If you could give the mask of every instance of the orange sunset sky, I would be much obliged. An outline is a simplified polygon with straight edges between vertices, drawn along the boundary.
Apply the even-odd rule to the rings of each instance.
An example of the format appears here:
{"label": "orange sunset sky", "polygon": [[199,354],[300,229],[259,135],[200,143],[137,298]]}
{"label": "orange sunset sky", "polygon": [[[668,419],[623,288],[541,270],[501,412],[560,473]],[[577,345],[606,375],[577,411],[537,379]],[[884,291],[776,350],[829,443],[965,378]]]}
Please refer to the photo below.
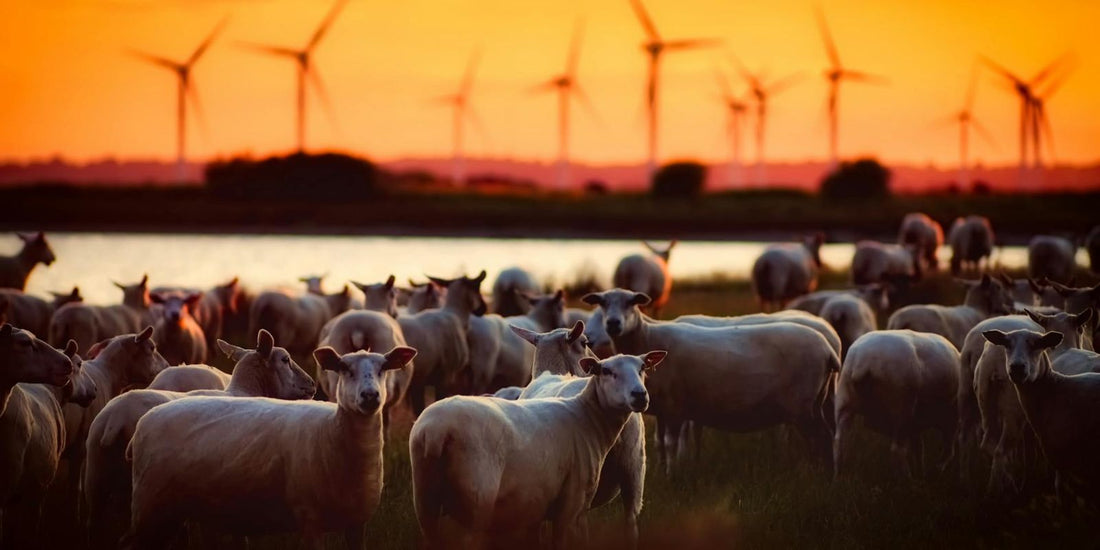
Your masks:
{"label": "orange sunset sky", "polygon": [[[450,112],[429,99],[454,91],[471,50],[484,50],[472,98],[488,132],[467,131],[470,155],[551,160],[555,152],[556,104],[552,94],[534,95],[526,90],[561,71],[575,19],[585,17],[586,28],[578,78],[600,113],[598,122],[575,107],[572,155],[579,162],[641,162],[644,157],[642,30],[626,0],[351,0],[315,54],[316,65],[328,88],[339,124],[331,125],[315,95],[311,96],[307,140],[309,149],[341,149],[385,160],[408,156],[442,156],[450,153]],[[0,42],[0,159],[28,159],[60,154],[80,161],[108,156],[174,158],[175,82],[173,74],[126,55],[128,47],[182,61],[225,15],[231,18],[223,33],[193,74],[207,116],[207,132],[189,119],[188,156],[199,159],[242,153],[284,153],[294,146],[294,66],[287,60],[258,55],[239,47],[241,41],[301,48],[332,4],[326,0],[0,0]],[[999,1],[953,0],[834,1],[821,2],[846,66],[887,77],[890,85],[848,84],[841,89],[841,155],[873,154],[886,160],[952,166],[957,159],[957,131],[948,118],[960,108],[975,55],[982,52],[1028,78],[1067,50],[1076,53],[1077,68],[1048,104],[1059,162],[1095,162],[1100,128],[1100,41],[1096,37],[1100,6],[1095,0]],[[731,71],[725,52],[736,53],[751,69],[765,69],[776,77],[802,71],[806,78],[771,102],[768,143],[770,161],[822,159],[826,154],[825,55],[810,3],[804,0],[646,0],[647,7],[665,38],[716,37],[724,40],[723,49],[668,54],[663,60],[661,158],[723,159],[727,147],[713,70],[717,64]],[[982,72],[974,115],[995,135],[995,147],[973,138],[973,159],[990,164],[1012,163],[1016,157],[1018,101],[986,71]]]}

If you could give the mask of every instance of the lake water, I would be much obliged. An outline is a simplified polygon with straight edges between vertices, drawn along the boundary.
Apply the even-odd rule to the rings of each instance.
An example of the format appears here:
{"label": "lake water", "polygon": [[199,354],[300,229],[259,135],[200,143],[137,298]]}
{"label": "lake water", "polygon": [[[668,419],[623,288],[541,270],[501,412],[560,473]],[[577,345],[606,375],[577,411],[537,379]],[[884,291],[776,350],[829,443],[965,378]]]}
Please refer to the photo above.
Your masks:
{"label": "lake water", "polygon": [[[58,260],[50,267],[37,266],[28,282],[28,292],[45,296],[48,291],[67,291],[77,284],[89,303],[117,303],[122,296],[110,281],[130,283],[149,273],[151,285],[183,285],[206,288],[238,276],[248,288],[300,287],[297,277],[327,273],[326,289],[334,290],[350,279],[373,284],[394,273],[401,285],[410,277],[422,281],[425,273],[443,277],[486,270],[489,275],[485,290],[501,270],[515,265],[529,270],[543,282],[559,283],[573,280],[578,271],[594,272],[606,285],[620,257],[646,251],[638,241],[338,236],[334,236],[49,233],[49,240]],[[723,274],[730,277],[747,277],[755,259],[769,243],[751,242],[684,241],[675,248],[669,265],[675,279]],[[823,261],[833,269],[850,266],[853,244],[826,244],[822,251]],[[994,260],[1008,267],[1026,266],[1026,248],[1005,247],[994,252]],[[13,236],[0,240],[0,254],[14,254],[22,244]],[[951,252],[944,249],[939,257],[946,261]],[[1085,263],[1084,251],[1080,252],[1079,262]]]}

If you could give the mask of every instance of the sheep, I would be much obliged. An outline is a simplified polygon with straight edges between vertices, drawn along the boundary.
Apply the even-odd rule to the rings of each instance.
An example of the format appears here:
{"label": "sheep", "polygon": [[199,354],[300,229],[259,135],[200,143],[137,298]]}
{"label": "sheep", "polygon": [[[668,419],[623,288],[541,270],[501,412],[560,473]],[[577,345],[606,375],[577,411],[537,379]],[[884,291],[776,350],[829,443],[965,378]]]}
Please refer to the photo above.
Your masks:
{"label": "sheep", "polygon": [[341,292],[333,294],[317,294],[310,292],[298,295],[282,290],[265,291],[258,295],[251,306],[250,313],[249,334],[256,335],[261,328],[267,330],[293,354],[301,355],[308,354],[317,344],[321,330],[332,318],[349,309],[351,298],[349,289],[346,284]]}
{"label": "sheep", "polygon": [[199,365],[181,365],[165,369],[156,375],[152,381],[146,389],[182,392],[197,390],[224,390],[228,385],[232,376],[216,368],[201,364]]}
{"label": "sheep", "polygon": [[438,525],[443,516],[455,519],[477,548],[486,536],[535,539],[542,521],[551,521],[553,545],[558,549],[581,545],[587,530],[584,515],[597,491],[600,471],[609,452],[633,414],[645,411],[651,401],[644,380],[669,353],[656,349],[643,355],[619,355],[608,359],[582,358],[578,366],[590,376],[577,396],[510,401],[496,398],[456,396],[434,403],[424,411],[413,426],[409,446],[413,477],[414,505],[424,540],[430,548],[444,545]]}
{"label": "sheep", "polygon": [[[512,325],[511,329],[535,348],[532,372],[532,382],[520,392],[516,399],[556,397],[572,397],[581,394],[589,381],[585,378],[576,376],[580,359],[591,355],[582,336],[586,325],[579,320],[571,329],[557,329],[547,332],[536,332]],[[600,472],[598,487],[590,505],[591,509],[602,506],[621,493],[629,547],[636,547],[638,535],[637,519],[641,512],[646,464],[645,445],[645,428],[641,414],[631,414],[618,438],[608,453]]]}
{"label": "sheep", "polygon": [[158,406],[140,419],[127,452],[133,471],[132,522],[123,545],[132,548],[165,548],[186,521],[206,524],[239,535],[298,530],[309,544],[316,546],[326,531],[344,530],[350,548],[363,548],[363,528],[380,502],[383,476],[381,408],[386,399],[382,374],[388,370],[404,368],[418,352],[408,347],[396,347],[384,355],[363,351],[340,356],[331,347],[314,350],[314,359],[326,369],[338,372],[337,402],[303,401],[288,402],[266,398],[190,397]]}
{"label": "sheep", "polygon": [[995,239],[992,227],[988,219],[982,216],[971,215],[964,218],[959,216],[953,223],[948,235],[947,240],[952,250],[952,257],[950,261],[950,267],[952,274],[957,276],[964,270],[969,269],[977,271],[983,258],[988,259],[993,250]]}
{"label": "sheep", "polygon": [[648,307],[654,316],[659,316],[660,312],[669,300],[672,280],[668,265],[671,251],[677,244],[678,240],[671,240],[666,248],[660,250],[644,240],[643,245],[651,252],[651,256],[644,256],[640,254],[632,254],[621,259],[614,272],[612,279],[614,286],[647,294],[653,300]]}
{"label": "sheep", "polygon": [[517,267],[512,267],[504,270],[500,273],[494,282],[492,289],[493,312],[504,317],[526,314],[530,308],[527,302],[523,297],[522,293],[537,293],[540,289],[533,276],[527,271]]}
{"label": "sheep", "polygon": [[870,428],[891,438],[891,451],[898,471],[907,477],[912,478],[908,457],[910,445],[918,444],[922,430],[933,429],[938,431],[946,447],[945,458],[941,463],[941,470],[953,456],[953,442],[957,421],[956,399],[959,383],[959,352],[947,339],[939,335],[903,330],[874,331],[857,340],[849,350],[840,373],[835,402],[836,428],[833,444],[834,477],[839,478],[849,462],[853,424],[857,415],[863,416]]}
{"label": "sheep", "polygon": [[7,548],[35,548],[41,512],[47,489],[54,479],[66,438],[61,407],[67,402],[85,406],[95,397],[95,384],[82,373],[75,342],[69,341],[64,352],[56,350],[27,331],[5,324],[0,329],[0,535],[0,546]]}
{"label": "sheep", "polygon": [[889,309],[889,301],[888,286],[881,284],[870,284],[842,290],[819,290],[796,298],[787,304],[786,308],[804,311],[814,315],[819,315],[826,302],[834,296],[845,294],[853,295],[863,300],[875,311],[884,312]]}
{"label": "sheep", "polygon": [[854,285],[883,284],[902,284],[922,279],[923,273],[920,256],[916,248],[910,245],[887,244],[865,240],[857,243],[851,266],[851,280]]}
{"label": "sheep", "polygon": [[584,334],[590,348],[597,357],[601,359],[605,359],[616,354],[611,337],[607,334],[604,323],[604,315],[601,309],[596,308],[591,314],[586,324]]}
{"label": "sheep", "polygon": [[[1100,284],[1090,287],[1068,287],[1056,282],[1049,283],[1063,299],[1063,310],[1069,313],[1082,314],[1087,308],[1100,309]],[[1100,333],[1100,323],[1095,315],[1086,326],[1082,345],[1087,349],[1095,349],[1095,344]]]}
{"label": "sheep", "polygon": [[1064,301],[1054,288],[1046,282],[1040,282],[1029,277],[1014,279],[1002,271],[998,276],[1010,293],[1016,310],[1020,310],[1026,307],[1033,307],[1038,306],[1059,308],[1064,307]]}
{"label": "sheep", "polygon": [[1048,350],[1058,345],[1064,336],[1060,333],[1018,330],[1007,333],[992,329],[983,334],[993,344],[1004,348],[1007,355],[1006,368],[1009,378],[1015,386],[1020,403],[1045,455],[1057,471],[1059,485],[1066,483],[1077,486],[1085,498],[1095,504],[1100,500],[1100,471],[1095,467],[1100,457],[1100,443],[1095,436],[1100,430],[1100,415],[1096,406],[1100,399],[1100,374],[1090,373],[1066,376],[1053,370]]}
{"label": "sheep", "polygon": [[1028,315],[1046,331],[1062,332],[1064,346],[1060,345],[1051,352],[1052,365],[1055,371],[1068,376],[1089,372],[1100,372],[1100,354],[1082,347],[1086,343],[1082,331],[1091,322],[1096,314],[1095,310],[1090,308],[1079,314],[1072,314],[1061,312],[1051,315],[1047,315],[1027,310]]}
{"label": "sheep", "polygon": [[823,336],[833,350],[839,356],[842,350],[842,341],[837,331],[825,320],[821,317],[798,310],[783,310],[772,313],[761,313],[727,317],[720,317],[696,314],[679,316],[672,321],[710,328],[714,328],[738,326],[750,326],[768,324],[779,322],[788,322],[805,326],[814,330]]}
{"label": "sheep", "polygon": [[234,277],[230,282],[215,286],[206,292],[202,292],[192,289],[180,287],[159,287],[151,290],[151,294],[179,292],[185,294],[198,293],[203,296],[190,310],[191,315],[202,331],[206,339],[206,349],[211,352],[217,347],[216,341],[223,337],[223,329],[227,317],[236,314],[241,295],[241,291],[238,277]]}
{"label": "sheep", "polygon": [[430,281],[421,284],[417,284],[411,280],[409,282],[413,289],[407,292],[408,296],[404,311],[405,314],[414,314],[429,309],[437,309],[443,306],[446,289],[439,286]]}
{"label": "sheep", "polygon": [[[146,389],[129,391],[112,399],[91,424],[86,444],[86,467],[81,480],[82,496],[87,512],[85,525],[90,541],[99,546],[108,546],[119,537],[110,527],[129,519],[129,500],[131,489],[131,474],[129,465],[124,458],[125,449],[133,435],[139,420],[153,408],[181,398],[197,396],[267,397],[289,400],[313,398],[315,387],[313,379],[296,364],[285,349],[277,347],[270,333],[260,330],[256,350],[246,350],[219,340],[218,345],[224,354],[236,363],[228,386],[223,390],[200,390],[187,392]],[[171,371],[181,367],[172,367],[164,372]]]}
{"label": "sheep", "polygon": [[0,288],[0,302],[8,304],[8,319],[12,324],[30,332],[43,339],[48,338],[49,323],[54,311],[67,303],[82,302],[83,298],[80,294],[78,287],[74,287],[71,293],[52,293],[53,301],[47,301],[35,296],[26,294],[21,291],[12,289]]}
{"label": "sheep", "polygon": [[1076,243],[1064,238],[1047,235],[1037,235],[1030,240],[1028,247],[1028,276],[1035,279],[1045,278],[1049,280],[1061,283],[1068,283],[1074,275],[1076,251]]}
{"label": "sheep", "polygon": [[207,347],[205,335],[191,313],[203,297],[202,293],[185,294],[180,292],[150,293],[151,302],[159,305],[154,323],[156,345],[166,360],[171,365],[202,363],[207,360]]}
{"label": "sheep", "polygon": [[1092,228],[1086,237],[1084,243],[1089,259],[1090,271],[1095,274],[1100,274],[1100,225]]}
{"label": "sheep", "polygon": [[398,317],[397,298],[398,290],[394,287],[395,281],[395,277],[391,274],[386,281],[382,283],[371,284],[369,285],[352,281],[353,285],[363,292],[365,297],[363,309],[383,312],[396,319]]}
{"label": "sheep", "polygon": [[[992,456],[992,464],[988,486],[989,493],[999,493],[1010,483],[1015,483],[1015,477],[1010,470],[1010,464],[1016,459],[1025,457],[1024,446],[1032,439],[1023,410],[1006,372],[1006,356],[1005,349],[986,341],[974,372],[973,385],[981,413],[983,436],[980,447]],[[1078,352],[1092,354],[1075,348],[1081,342],[1078,333],[1081,326],[1087,322],[1092,310],[1081,316],[1063,313],[1049,316],[1025,310],[1032,323],[1023,324],[1018,330],[1057,331],[1067,336],[1049,353],[1056,372],[1067,375],[1089,372],[1086,364],[1082,365],[1074,358],[1081,358]],[[1060,360],[1067,357],[1071,360],[1060,363],[1064,370],[1058,368]]]}
{"label": "sheep", "polygon": [[48,341],[56,347],[71,339],[77,342],[79,349],[88,350],[97,343],[118,335],[139,332],[147,322],[151,302],[148,289],[148,276],[144,275],[138,283],[127,285],[115,282],[114,285],[122,291],[123,297],[121,304],[106,306],[97,306],[80,303],[65,304],[56,310],[51,318],[48,331]]}
{"label": "sheep", "polygon": [[800,244],[772,244],[754,262],[751,273],[754,292],[764,310],[781,309],[786,302],[815,290],[817,286],[818,273],[821,267],[820,248],[824,241],[824,234],[819,233],[807,238]]}
{"label": "sheep", "polygon": [[449,280],[437,278],[429,278],[436,284],[447,289],[446,302],[442,308],[399,317],[398,322],[408,344],[418,350],[418,359],[412,372],[412,378],[407,395],[414,414],[418,415],[424,410],[426,386],[433,386],[437,400],[460,392],[459,374],[469,364],[470,354],[467,333],[470,327],[471,315],[481,317],[487,308],[479,288],[487,275],[483,270],[476,278],[462,277]]}
{"label": "sheep", "polygon": [[26,281],[35,266],[40,263],[48,267],[57,259],[47,241],[44,232],[31,233],[33,234],[16,233],[17,237],[23,241],[23,246],[19,253],[14,256],[0,256],[0,288],[9,288],[24,291],[26,285]]}
{"label": "sheep", "polygon": [[[326,325],[321,334],[318,347],[332,347],[340,355],[368,349],[388,349],[405,346],[406,341],[400,325],[392,313],[396,302],[396,293],[392,292],[394,279],[391,275],[385,284],[358,285],[367,295],[366,302],[368,309],[348,311],[336,317]],[[393,408],[404,402],[416,366],[410,362],[409,368],[389,371],[384,374],[387,391],[387,398],[382,411],[384,429],[388,429]],[[326,371],[318,364],[316,377],[329,401],[335,402],[337,385],[339,378],[337,373]]]}
{"label": "sheep", "polygon": [[[815,330],[789,322],[779,322],[762,325],[707,328],[684,323],[655,321],[642,313],[639,307],[648,303],[649,297],[623,288],[585,295],[583,302],[598,306],[604,315],[604,324],[617,352],[630,354],[649,349],[667,349],[671,354],[670,365],[651,379],[650,388],[653,398],[652,414],[658,418],[658,430],[663,423],[674,426],[686,420],[728,431],[748,432],[782,424],[793,424],[825,459],[831,458],[826,450],[830,436],[829,427],[820,407],[827,397],[829,376],[840,369],[839,357],[827,341]],[[677,445],[672,442],[660,449],[664,453]]]}
{"label": "sheep", "polygon": [[493,314],[471,319],[468,334],[470,354],[468,392],[475,395],[489,393],[506,386],[525,386],[531,379],[531,365],[534,358],[534,350],[509,329],[510,325],[519,326],[532,331],[543,332],[564,327],[564,292],[559,290],[554,294],[537,296],[526,294],[522,298],[529,303],[529,310],[526,315],[503,317]]}
{"label": "sheep", "polygon": [[820,316],[835,329],[841,340],[841,360],[845,358],[849,349],[857,339],[866,334],[876,330],[877,324],[875,313],[865,301],[851,294],[841,294],[829,299],[822,309]]}
{"label": "sheep", "polygon": [[327,273],[320,275],[312,275],[299,277],[298,281],[306,285],[306,291],[311,294],[324,295],[323,284],[323,280],[328,275]]}
{"label": "sheep", "polygon": [[887,326],[888,330],[900,330],[907,329],[938,334],[947,338],[957,349],[962,350],[967,333],[979,322],[992,316],[1008,314],[1014,309],[1010,295],[1001,282],[986,274],[977,282],[964,282],[968,288],[963,304],[958,306],[945,306],[934,304],[922,304],[906,306],[896,311],[890,316]]}
{"label": "sheep", "polygon": [[580,321],[587,323],[593,314],[592,310],[587,309],[567,307],[563,313],[563,319],[566,326],[571,326]]}
{"label": "sheep", "polygon": [[899,232],[897,244],[904,246],[910,246],[915,249],[919,258],[927,265],[928,269],[935,271],[939,267],[937,254],[938,250],[944,243],[944,237],[943,230],[940,224],[924,213],[909,213],[903,219]]}

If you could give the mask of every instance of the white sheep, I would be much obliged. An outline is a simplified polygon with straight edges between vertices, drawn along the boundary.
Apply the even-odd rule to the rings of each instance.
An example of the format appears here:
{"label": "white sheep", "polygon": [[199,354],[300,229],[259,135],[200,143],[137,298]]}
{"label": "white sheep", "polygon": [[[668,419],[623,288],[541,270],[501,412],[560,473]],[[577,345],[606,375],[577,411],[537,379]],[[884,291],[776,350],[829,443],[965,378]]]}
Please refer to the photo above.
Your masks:
{"label": "white sheep", "polygon": [[86,444],[86,462],[81,481],[81,495],[86,507],[85,527],[92,545],[108,547],[118,540],[119,533],[114,533],[113,526],[125,524],[130,518],[131,470],[123,455],[140,419],[155,407],[186,397],[201,396],[266,397],[291,400],[312,398],[315,390],[314,380],[296,364],[284,348],[277,347],[270,333],[261,329],[255,350],[246,350],[219,340],[217,345],[235,364],[230,382],[224,390],[199,390],[187,392],[146,389],[129,391],[112,399],[91,424]]}
{"label": "white sheep", "polygon": [[54,311],[65,304],[84,301],[77,286],[69,293],[52,293],[53,299],[48,301],[33,295],[26,294],[21,291],[13,289],[0,288],[0,304],[6,305],[6,312],[7,322],[31,332],[41,339],[48,338],[49,323]]}
{"label": "white sheep", "polygon": [[586,324],[584,333],[589,347],[598,358],[604,359],[616,354],[613,341],[606,331],[604,323],[604,313],[600,308],[596,308],[592,312]]}
{"label": "white sheep", "polygon": [[643,245],[651,252],[650,256],[634,254],[622,258],[615,269],[612,280],[614,286],[644,293],[651,297],[652,301],[649,306],[654,316],[659,316],[661,310],[669,301],[672,279],[668,265],[671,251],[677,244],[678,240],[671,240],[666,248],[660,249],[643,240]]}
{"label": "white sheep", "polygon": [[513,535],[532,539],[543,521],[551,521],[554,547],[566,548],[582,544],[586,526],[584,515],[597,491],[599,474],[607,454],[634,413],[645,411],[650,401],[644,382],[647,371],[651,371],[666,357],[666,351],[651,351],[641,356],[617,356],[601,361],[587,356],[579,361],[580,368],[592,375],[579,395],[565,398],[506,400],[488,397],[452,397],[430,405],[414,424],[409,445],[413,476],[414,504],[421,529],[428,547],[444,545],[438,524],[443,517],[452,517],[473,539],[475,548],[491,533],[495,538]]}
{"label": "white sheep", "polygon": [[1068,239],[1049,235],[1036,235],[1030,241],[1028,247],[1028,276],[1035,279],[1046,279],[1062,283],[1067,283],[1073,278],[1076,265],[1076,243]]}
{"label": "white sheep", "polygon": [[[1068,287],[1055,282],[1049,283],[1063,299],[1063,310],[1069,313],[1080,314],[1090,308],[1095,310],[1100,309],[1100,283],[1090,287]],[[1091,320],[1086,326],[1082,346],[1086,349],[1095,349],[1100,333],[1100,322],[1094,314]]]}
{"label": "white sheep", "polygon": [[480,316],[485,313],[486,305],[480,291],[480,286],[486,275],[483,270],[477,278],[461,277],[450,280],[431,278],[434,283],[447,289],[446,302],[442,308],[422,311],[416,314],[398,317],[398,322],[408,344],[418,350],[418,355],[407,395],[414,414],[418,416],[425,406],[425,387],[433,386],[437,399],[458,393],[463,389],[459,377],[461,373],[469,364],[470,353],[467,335],[470,325],[471,315]]}
{"label": "white sheep", "polygon": [[[582,358],[592,356],[583,339],[584,322],[576,322],[571,329],[559,329],[540,333],[512,326],[514,332],[535,348],[531,381],[515,398],[522,399],[557,397],[573,397],[582,393],[589,381],[581,376],[579,363]],[[636,547],[638,535],[637,521],[642,509],[646,463],[645,444],[645,429],[641,413],[631,415],[615,443],[609,451],[601,469],[598,487],[590,505],[593,509],[606,504],[621,494],[629,547]],[[498,391],[495,396],[502,397]]]}
{"label": "white sheep", "polygon": [[160,306],[156,311],[154,320],[155,340],[159,351],[170,365],[202,363],[207,361],[207,351],[206,336],[192,314],[202,298],[202,293],[165,292],[167,293],[150,293],[151,302]]}
{"label": "white sheep", "polygon": [[243,295],[237,276],[226,283],[217,285],[205,292],[201,292],[195,289],[182,287],[158,287],[151,290],[151,294],[167,294],[178,292],[185,295],[194,293],[203,295],[190,309],[190,313],[205,335],[207,351],[212,354],[216,348],[218,339],[222,338],[225,322],[228,316],[236,315]]}
{"label": "white sheep", "polygon": [[306,401],[290,402],[266,398],[188,397],[157,407],[141,418],[127,453],[133,465],[132,523],[123,543],[132,548],[165,548],[185,522],[202,523],[237,535],[297,531],[313,546],[325,532],[343,530],[351,548],[363,548],[363,528],[380,502],[383,477],[383,442],[381,408],[386,399],[382,372],[403,367],[417,354],[413,348],[398,347],[384,355],[362,351],[341,356],[330,348],[318,348],[313,358],[326,369],[338,372],[337,403]]}
{"label": "white sheep", "polygon": [[887,326],[889,330],[911,330],[939,334],[945,337],[958,349],[962,349],[966,336],[973,327],[984,319],[997,315],[1004,315],[1012,312],[1013,306],[1010,294],[1001,282],[985,274],[978,282],[965,282],[968,288],[963,304],[958,306],[944,306],[936,304],[921,304],[906,306],[896,311],[890,316]]}
{"label": "white sheep", "polygon": [[0,330],[0,535],[0,546],[7,548],[36,548],[42,506],[48,489],[54,478],[65,443],[64,420],[61,407],[67,402],[86,406],[95,396],[95,384],[81,372],[75,342],[69,341],[64,353],[53,348],[26,331],[5,323]]}
{"label": "white sheep", "polygon": [[695,314],[679,316],[672,321],[708,328],[763,325],[780,322],[788,322],[801,325],[816,331],[826,340],[833,351],[840,355],[842,350],[842,341],[837,331],[822,317],[799,310],[782,310],[772,313],[761,313],[724,317]]}
{"label": "white sheep", "polygon": [[952,256],[950,264],[952,274],[957,275],[967,269],[975,271],[979,270],[981,259],[987,259],[992,253],[995,241],[993,229],[988,219],[982,216],[971,215],[964,218],[960,217],[954,221],[946,239],[952,250]]}
{"label": "white sheep", "polygon": [[407,296],[404,311],[400,311],[401,314],[414,314],[427,309],[436,309],[443,306],[445,298],[446,289],[439,286],[430,281],[420,284],[418,284],[410,280],[411,290],[402,289]]}
{"label": "white sheep", "polygon": [[856,296],[849,294],[840,294],[827,300],[819,315],[834,328],[839,336],[842,344],[841,357],[843,359],[854,342],[864,335],[877,329],[877,324],[875,313],[865,301]]}
{"label": "white sheep", "polygon": [[257,334],[261,328],[267,330],[292,353],[304,354],[315,348],[324,325],[334,317],[349,309],[352,300],[349,289],[346,284],[341,292],[334,294],[316,294],[309,292],[299,295],[279,290],[261,292],[253,302],[250,311],[249,334]]}
{"label": "white sheep", "polygon": [[538,284],[530,273],[520,267],[512,267],[504,270],[499,274],[493,284],[492,291],[493,312],[502,316],[524,315],[530,308],[523,296],[524,293],[538,293],[540,289]]}
{"label": "white sheep", "polygon": [[816,290],[818,274],[821,267],[820,248],[824,241],[824,234],[818,233],[807,238],[800,244],[772,244],[754,262],[751,273],[754,291],[764,310],[779,309],[789,300]]}
{"label": "white sheep", "polygon": [[889,307],[889,299],[888,286],[880,284],[869,284],[847,289],[841,289],[819,290],[796,298],[787,304],[786,308],[804,311],[814,315],[819,315],[826,302],[834,296],[845,294],[853,295],[865,301],[874,310],[878,312],[885,312]]}
{"label": "white sheep", "polygon": [[165,369],[156,375],[152,381],[146,389],[182,392],[197,390],[224,390],[228,385],[231,379],[231,375],[209,365],[200,364],[196,365],[180,365]]}
{"label": "white sheep", "polygon": [[112,283],[123,292],[123,299],[120,304],[105,306],[96,306],[78,302],[65,304],[54,312],[50,322],[48,333],[49,342],[56,347],[62,345],[70,339],[75,340],[80,350],[89,350],[97,343],[109,338],[123,334],[136,333],[149,323],[148,318],[149,307],[151,303],[148,291],[148,278],[146,274],[138,283],[127,285],[116,282]]}
{"label": "white sheep", "polygon": [[903,218],[898,237],[898,245],[908,245],[916,249],[919,256],[931,270],[937,270],[939,266],[937,254],[939,248],[944,242],[943,228],[940,224],[924,213],[909,213]]}
{"label": "white sheep", "polygon": [[883,284],[902,284],[921,279],[923,275],[920,255],[912,245],[887,244],[866,240],[857,242],[850,270],[852,283],[856,285]]}
{"label": "white sheep", "polygon": [[524,295],[523,299],[530,305],[526,315],[506,317],[492,314],[471,318],[468,334],[470,353],[469,373],[470,385],[467,393],[476,395],[494,392],[502,387],[527,385],[531,378],[531,367],[535,351],[510,329],[509,325],[519,326],[535,332],[545,332],[564,326],[564,293],[560,290],[550,295]]}
{"label": "white sheep", "polygon": [[1068,484],[1079,488],[1085,498],[1095,504],[1100,498],[1100,470],[1096,466],[1100,458],[1100,442],[1095,435],[1100,432],[1100,417],[1097,413],[1097,404],[1100,400],[1100,375],[1092,372],[1068,377],[1053,370],[1048,351],[1061,343],[1062,333],[1019,330],[1006,333],[992,329],[983,334],[991,343],[1004,348],[1007,354],[1007,374],[1015,386],[1020,403],[1045,455],[1057,471],[1059,485]]}
{"label": "white sheep", "polygon": [[398,315],[397,300],[398,292],[394,285],[395,281],[394,275],[390,275],[384,283],[365,284],[352,281],[352,284],[364,293],[364,304],[363,309],[374,311],[380,311],[388,314],[395,319]]}
{"label": "white sheep", "polygon": [[[827,461],[831,457],[827,450],[831,434],[822,410],[829,388],[830,375],[840,369],[839,357],[827,341],[815,330],[788,321],[761,325],[708,328],[683,323],[655,321],[642,313],[639,307],[649,302],[648,296],[623,289],[614,289],[584,296],[584,302],[598,306],[603,313],[605,329],[619,353],[636,353],[650,349],[665,349],[670,352],[669,365],[650,379],[649,387],[652,397],[652,414],[657,416],[659,430],[662,422],[674,426],[686,421],[729,431],[748,432],[784,424],[792,424],[809,440],[814,451]],[[662,447],[663,452],[677,452],[678,441],[671,441]]]}
{"label": "white sheep", "polygon": [[0,288],[13,288],[21,291],[25,289],[26,281],[35,266],[40,263],[48,267],[57,259],[47,241],[43,231],[32,234],[16,233],[17,237],[25,243],[18,254],[10,257],[0,255]]}
{"label": "white sheep", "polygon": [[908,456],[910,445],[918,444],[921,433],[927,429],[937,430],[947,450],[941,468],[945,466],[953,454],[953,443],[957,420],[956,398],[959,384],[959,353],[948,340],[939,335],[903,330],[874,331],[857,340],[849,350],[840,373],[835,402],[836,428],[834,439],[834,476],[839,477],[850,462],[854,421],[857,415],[864,417],[868,427],[891,438],[891,451],[897,470],[906,476],[912,477]]}

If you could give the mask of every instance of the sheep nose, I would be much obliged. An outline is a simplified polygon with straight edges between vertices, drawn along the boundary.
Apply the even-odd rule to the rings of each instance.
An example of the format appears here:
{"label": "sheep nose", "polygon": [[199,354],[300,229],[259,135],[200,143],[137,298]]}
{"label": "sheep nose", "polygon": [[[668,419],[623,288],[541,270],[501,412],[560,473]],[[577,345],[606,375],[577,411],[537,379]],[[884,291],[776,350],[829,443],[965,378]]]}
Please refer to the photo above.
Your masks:
{"label": "sheep nose", "polygon": [[364,390],[359,393],[359,396],[361,405],[372,408],[377,407],[379,400],[379,394],[375,391],[368,390]]}
{"label": "sheep nose", "polygon": [[620,334],[622,329],[621,321],[617,319],[611,319],[606,322],[606,329],[610,336],[616,336]]}
{"label": "sheep nose", "polygon": [[1015,381],[1019,381],[1026,377],[1026,366],[1022,363],[1014,363],[1009,363],[1008,371],[1009,377]]}
{"label": "sheep nose", "polygon": [[648,406],[648,393],[644,390],[631,391],[631,400],[632,408],[636,411],[644,411]]}

